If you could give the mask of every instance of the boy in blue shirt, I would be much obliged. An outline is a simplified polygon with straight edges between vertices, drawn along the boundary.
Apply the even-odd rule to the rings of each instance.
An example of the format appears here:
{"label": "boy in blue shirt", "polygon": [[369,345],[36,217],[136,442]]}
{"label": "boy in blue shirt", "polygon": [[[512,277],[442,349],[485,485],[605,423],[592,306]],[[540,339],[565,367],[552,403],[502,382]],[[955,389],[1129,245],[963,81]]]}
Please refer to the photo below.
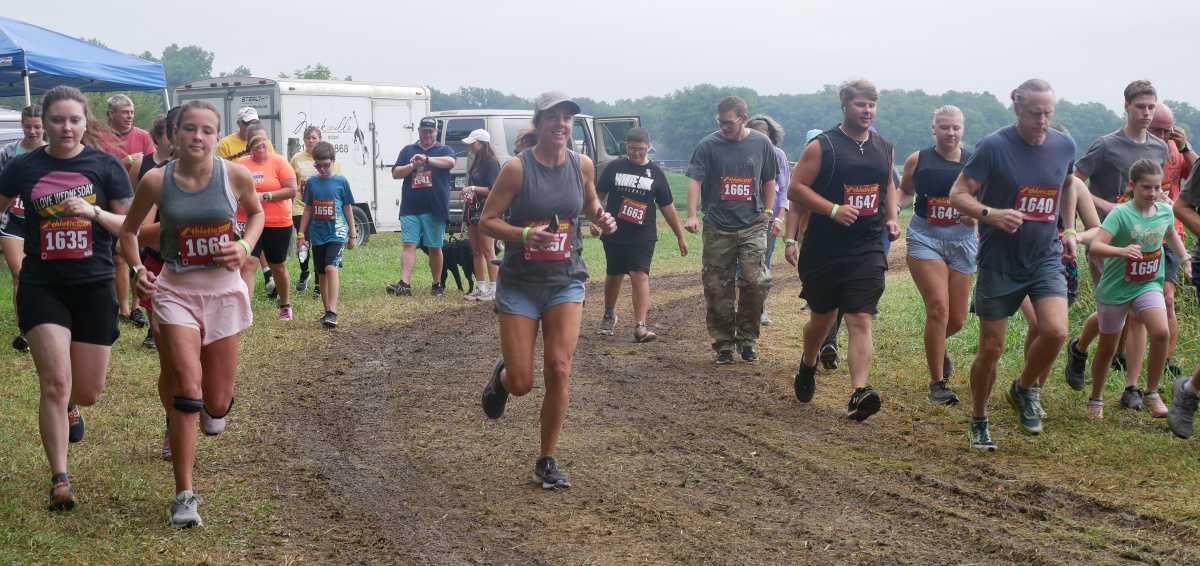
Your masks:
{"label": "boy in blue shirt", "polygon": [[304,198],[305,206],[300,225],[300,233],[307,233],[312,247],[311,253],[325,311],[321,321],[326,328],[337,327],[336,310],[340,288],[339,269],[341,265],[343,247],[353,249],[356,244],[356,230],[352,208],[354,199],[346,177],[331,173],[336,156],[335,148],[329,142],[320,142],[313,147],[314,166],[319,173],[306,181]]}

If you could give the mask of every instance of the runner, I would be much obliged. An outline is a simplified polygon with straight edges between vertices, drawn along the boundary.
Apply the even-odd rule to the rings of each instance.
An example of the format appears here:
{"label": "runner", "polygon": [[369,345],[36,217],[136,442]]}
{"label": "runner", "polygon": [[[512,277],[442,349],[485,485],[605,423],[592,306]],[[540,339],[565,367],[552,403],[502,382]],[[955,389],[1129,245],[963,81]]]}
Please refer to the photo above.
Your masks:
{"label": "runner", "polygon": [[[660,209],[666,222],[675,235],[681,255],[686,257],[688,249],[666,176],[659,166],[648,158],[650,138],[646,129],[630,128],[625,135],[625,156],[607,164],[601,173],[596,189],[608,213],[617,219],[617,231],[602,238],[607,265],[607,276],[605,280],[604,312],[598,334],[613,335],[617,320],[615,308],[626,273],[630,277],[635,320],[634,341],[640,343],[653,341],[658,337],[646,324],[649,307],[649,273],[658,237],[655,209]],[[599,232],[598,226],[593,225],[593,233]]]}
{"label": "runner", "polygon": [[430,271],[433,280],[431,294],[436,297],[444,295],[445,285],[441,278],[443,263],[442,247],[449,216],[450,171],[455,165],[454,150],[437,141],[437,122],[432,118],[427,117],[420,120],[418,129],[419,141],[402,149],[392,170],[393,179],[403,179],[400,216],[403,238],[403,249],[401,259],[401,277],[398,282],[387,286],[386,290],[389,295],[412,296],[411,278],[418,245],[424,245],[428,251]]}
{"label": "runner", "polygon": [[[1163,371],[1169,338],[1165,299],[1162,291],[1164,276],[1164,236],[1181,258],[1186,255],[1183,241],[1172,228],[1173,218],[1170,205],[1162,203],[1162,167],[1154,161],[1142,159],[1133,164],[1129,173],[1132,200],[1111,209],[1100,231],[1089,244],[1089,253],[1105,258],[1104,271],[1096,291],[1100,338],[1096,356],[1092,361],[1092,394],[1088,401],[1087,414],[1092,419],[1103,418],[1103,387],[1127,313],[1136,318],[1148,330],[1151,343],[1147,379],[1149,394],[1145,399],[1154,418],[1165,418],[1169,411],[1157,394],[1157,387]],[[1130,374],[1139,373],[1145,341],[1135,339],[1128,342]]]}
{"label": "runner", "polygon": [[[304,198],[305,184],[308,179],[319,174],[314,166],[313,149],[317,143],[322,140],[322,134],[320,128],[316,126],[308,126],[303,133],[303,139],[304,149],[293,156],[290,161],[298,183],[298,190],[293,203],[292,218],[293,224],[297,231],[297,249],[300,272],[295,285],[295,291],[300,292],[306,291],[309,278],[310,250],[311,242],[305,241],[309,234],[299,230],[304,207]],[[339,163],[334,162],[331,175],[341,175],[342,171]],[[321,297],[319,283],[312,289],[315,297]],[[318,270],[318,280],[320,274]]]}
{"label": "runner", "polygon": [[[1122,199],[1128,185],[1128,174],[1133,163],[1140,159],[1149,159],[1160,164],[1166,163],[1169,149],[1164,141],[1148,133],[1157,103],[1156,89],[1147,81],[1139,80],[1129,84],[1124,91],[1126,123],[1123,128],[1099,138],[1079,161],[1075,174],[1080,180],[1089,181],[1091,198],[1103,219]],[[1068,356],[1065,373],[1069,386],[1078,391],[1084,388],[1088,348],[1099,333],[1099,317],[1093,312],[1084,324],[1079,337],[1070,341],[1067,346]],[[1126,372],[1126,387],[1121,398],[1121,407],[1142,411],[1146,394],[1157,395],[1156,391],[1145,392],[1138,387],[1138,374],[1128,369],[1128,357],[1125,352],[1129,340],[1123,339],[1114,362],[1115,368]],[[1098,285],[1104,262],[1093,253],[1087,261],[1094,286]],[[1144,329],[1139,322],[1133,321],[1125,327],[1125,335],[1144,341]],[[1156,401],[1155,406],[1161,405],[1161,401]]]}
{"label": "runner", "polygon": [[[1173,433],[1180,438],[1190,438],[1194,431],[1194,419],[1197,408],[1200,403],[1200,365],[1198,365],[1191,378],[1185,377],[1178,378],[1173,385],[1173,398],[1168,417],[1169,426]],[[1174,214],[1194,236],[1200,237],[1200,175],[1197,171],[1200,167],[1195,165],[1197,155],[1184,140],[1180,152],[1194,165],[1173,207]],[[1200,260],[1200,244],[1198,244],[1193,260],[1193,278],[1200,275],[1196,262]]]}
{"label": "runner", "polygon": [[496,364],[482,394],[482,408],[490,419],[502,417],[509,395],[523,396],[532,389],[535,346],[540,323],[544,348],[545,395],[541,411],[540,456],[535,465],[534,479],[547,489],[570,487],[569,477],[558,468],[554,454],[568,406],[572,360],[579,335],[587,272],[582,256],[582,241],[577,220],[583,212],[607,234],[616,230],[614,218],[602,209],[594,190],[594,167],[591,160],[570,150],[570,135],[579,106],[564,94],[552,91],[537,96],[533,121],[538,143],[505,165],[488,197],[481,221],[482,230],[490,236],[507,242],[496,297],[503,356]]}
{"label": "runner", "polygon": [[5,210],[17,196],[27,206],[24,228],[25,259],[20,273],[17,311],[21,330],[29,341],[40,384],[39,430],[52,473],[49,510],[72,510],[76,504],[67,471],[68,443],[83,440],[84,423],[78,407],[96,403],[104,385],[111,347],[118,336],[112,258],[113,243],[132,195],[129,180],[122,165],[111,156],[81,144],[89,118],[88,101],[75,87],[57,86],[42,95],[42,114],[49,143],[8,164],[0,174],[0,210]]}
{"label": "runner", "polygon": [[338,325],[336,312],[340,290],[340,273],[343,246],[352,249],[356,246],[356,230],[353,213],[354,199],[347,178],[333,173],[336,157],[335,149],[329,142],[319,142],[312,148],[313,166],[319,174],[306,180],[305,206],[299,229],[301,233],[309,233],[317,279],[324,308],[322,323],[326,328],[334,328]]}
{"label": "runner", "polygon": [[907,229],[907,265],[925,304],[924,344],[931,380],[927,397],[933,403],[947,405],[957,404],[960,398],[948,387],[953,366],[946,347],[946,340],[962,329],[966,319],[978,245],[974,220],[961,215],[949,202],[949,191],[971,154],[960,145],[965,132],[963,111],[954,106],[944,106],[934,111],[932,126],[935,146],[913,153],[906,159],[900,188],[902,209],[915,200],[914,215]]}
{"label": "runner", "polygon": [[[248,142],[250,138],[249,128],[254,125],[261,125],[257,110],[252,107],[243,107],[236,113],[236,123],[239,130],[220,139],[216,152],[219,157],[231,160],[239,158],[248,154]],[[275,149],[269,140],[267,143],[270,153],[276,153]]]}
{"label": "runner", "polygon": [[896,219],[898,199],[892,167],[894,152],[892,144],[870,129],[877,113],[878,89],[868,80],[856,80],[843,83],[838,90],[844,121],[808,143],[793,172],[789,195],[795,205],[811,211],[798,258],[798,271],[803,285],[801,295],[808,303],[812,315],[804,330],[802,361],[793,381],[797,400],[807,404],[814,396],[816,366],[820,348],[839,314],[843,315],[849,331],[848,361],[853,392],[848,403],[846,417],[860,422],[879,411],[882,398],[868,383],[873,357],[873,318],[885,286],[884,275],[887,265],[881,233],[893,240],[900,234]]}
{"label": "runner", "polygon": [[[234,399],[234,381],[240,335],[253,322],[248,289],[238,275],[238,266],[249,259],[253,243],[262,231],[264,214],[250,173],[245,167],[218,159],[213,152],[219,130],[218,110],[205,101],[190,101],[184,104],[178,116],[176,137],[177,159],[145,175],[129,214],[121,228],[122,251],[136,272],[139,295],[153,295],[155,314],[161,332],[160,349],[174,379],[169,421],[175,489],[168,522],[174,528],[202,525],[193,488],[193,472],[197,435],[197,413],[207,413],[206,434],[221,433]],[[160,277],[153,276],[136,254],[139,227],[157,205],[161,221],[161,253],[167,263]],[[243,209],[247,218],[241,240],[236,240],[236,212]]]}
{"label": "runner", "polygon": [[[1197,159],[1197,154],[1189,150],[1186,134],[1181,128],[1175,127],[1175,120],[1171,109],[1164,103],[1159,103],[1156,108],[1149,132],[1167,143],[1169,152],[1164,168],[1164,191],[1171,202],[1177,201],[1182,187],[1182,182],[1189,177],[1191,168]],[[1189,269],[1192,263],[1187,261],[1187,256],[1177,258],[1168,248],[1165,266],[1164,295],[1166,300],[1170,337],[1165,371],[1174,379],[1182,377],[1183,372],[1174,359],[1178,338],[1178,327],[1175,309],[1175,291],[1178,284],[1179,263]],[[1180,237],[1186,239],[1183,223],[1178,218],[1175,222],[1175,228]]]}
{"label": "runner", "polygon": [[[279,309],[278,320],[289,321],[293,319],[293,310],[289,301],[290,285],[286,262],[292,236],[291,201],[296,191],[296,180],[294,171],[283,157],[270,151],[265,133],[253,132],[248,145],[251,154],[236,160],[250,171],[255,185],[255,189],[263,201],[262,207],[265,217],[265,225],[252,254],[257,258],[261,252],[268,264],[276,285]],[[247,289],[252,288],[255,263],[250,262],[242,267],[243,278],[247,278]],[[245,211],[238,211],[238,222],[245,222]]]}
{"label": "runner", "polygon": [[[752,364],[758,361],[757,340],[760,333],[762,311],[771,285],[771,277],[765,266],[768,225],[772,214],[778,164],[770,140],[764,135],[745,127],[749,117],[746,102],[737,96],[728,96],[719,103],[717,121],[720,129],[703,138],[692,154],[687,173],[689,178],[686,229],[693,234],[700,231],[701,223],[697,215],[697,200],[702,204],[704,214],[702,278],[707,309],[706,322],[718,365],[734,364],[734,348],[738,349],[743,360]],[[741,265],[740,278],[735,270]]]}
{"label": "runner", "polygon": [[[19,327],[18,296],[20,269],[24,258],[25,208],[22,199],[17,195],[12,200],[8,210],[0,213],[0,247],[12,276],[14,313]],[[45,145],[40,107],[30,105],[24,108],[21,113],[22,139],[11,143],[0,149],[0,172],[18,156],[23,155]],[[21,352],[29,352],[28,342],[22,333],[18,333],[11,344],[13,348]]]}
{"label": "runner", "polygon": [[465,222],[468,227],[468,237],[472,249],[474,276],[476,283],[475,288],[463,298],[469,300],[495,300],[495,283],[499,267],[492,264],[495,254],[494,239],[482,233],[479,227],[480,217],[488,195],[500,171],[500,166],[490,142],[490,134],[484,129],[473,130],[463,141],[473,157],[468,174],[467,186],[462,190],[464,205]]}
{"label": "runner", "polygon": [[[139,156],[153,153],[156,148],[150,134],[145,130],[135,126],[135,106],[131,99],[125,94],[116,94],[107,99],[107,128],[116,136],[117,148],[108,152],[126,165],[127,173],[133,176]],[[131,305],[132,296],[130,286],[129,268],[119,254],[114,253],[114,282],[118,300],[119,319],[140,328],[147,326],[147,318],[140,308]]]}
{"label": "runner", "polygon": [[[1069,136],[1049,128],[1056,107],[1052,85],[1040,79],[1030,79],[1011,92],[1017,123],[987,135],[978,145],[951,190],[951,202],[962,214],[981,221],[975,308],[980,320],[979,348],[971,368],[972,416],[970,435],[972,448],[995,451],[987,417],[987,405],[996,377],[998,361],[1004,349],[1008,320],[1029,296],[1036,312],[1038,336],[1027,354],[1020,376],[1008,389],[1007,398],[1017,412],[1021,428],[1032,435],[1042,432],[1038,393],[1034,388],[1039,376],[1052,364],[1067,336],[1067,285],[1061,273],[1061,255],[1075,256],[1076,233],[1070,228],[1059,238],[1056,225],[1062,203],[1073,203],[1073,185],[1068,176],[1072,173],[1075,145]],[[1074,210],[1062,216],[1068,227],[1074,225]]]}
{"label": "runner", "polygon": [[[772,260],[776,245],[776,238],[782,233],[790,204],[787,194],[791,171],[786,154],[781,147],[785,133],[784,128],[771,117],[764,115],[756,115],[747,122],[747,127],[768,136],[772,143],[777,163],[776,192],[768,236],[765,264],[768,273],[772,273]],[[771,324],[765,302],[760,322],[763,327]]]}
{"label": "runner", "polygon": [[[172,149],[168,127],[168,121],[172,114],[158,116],[152,125],[151,136],[154,141],[155,149],[151,154],[136,154],[131,168],[133,185],[136,189],[141,179],[150,171],[165,164],[172,157]],[[151,238],[145,238],[139,233],[141,248],[140,256],[142,263],[156,275],[160,272],[163,263],[158,251],[157,210],[152,221],[147,223],[153,233]],[[146,337],[143,341],[143,347],[156,348],[156,333],[151,302],[148,297],[140,297],[138,306],[146,309],[150,322]],[[148,228],[144,225],[143,230]]]}

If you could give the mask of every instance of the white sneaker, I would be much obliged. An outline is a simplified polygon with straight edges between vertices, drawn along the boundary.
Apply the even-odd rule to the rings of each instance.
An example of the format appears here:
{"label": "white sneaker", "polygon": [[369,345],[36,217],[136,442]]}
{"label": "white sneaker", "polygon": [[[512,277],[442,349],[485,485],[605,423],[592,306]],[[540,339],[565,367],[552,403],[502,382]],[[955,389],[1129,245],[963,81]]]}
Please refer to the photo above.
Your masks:
{"label": "white sneaker", "polygon": [[481,283],[483,290],[478,299],[481,301],[491,301],[495,300],[496,286],[495,282],[485,282]]}
{"label": "white sneaker", "polygon": [[477,301],[481,300],[481,296],[483,291],[483,283],[479,281],[471,291],[463,296],[463,300],[473,301]]}
{"label": "white sneaker", "polygon": [[177,494],[171,504],[169,520],[170,526],[174,528],[180,529],[203,525],[202,520],[198,512],[198,506],[201,499],[188,489]]}
{"label": "white sneaker", "polygon": [[219,418],[214,418],[209,415],[206,410],[202,409],[200,413],[201,428],[205,435],[210,436],[215,436],[223,433],[226,427],[225,417]]}

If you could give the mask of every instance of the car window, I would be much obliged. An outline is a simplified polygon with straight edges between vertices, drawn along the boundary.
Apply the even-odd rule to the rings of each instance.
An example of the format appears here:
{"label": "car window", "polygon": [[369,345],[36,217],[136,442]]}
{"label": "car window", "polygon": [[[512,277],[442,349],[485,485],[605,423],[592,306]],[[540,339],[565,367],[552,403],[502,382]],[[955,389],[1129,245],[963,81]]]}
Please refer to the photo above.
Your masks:
{"label": "car window", "polygon": [[510,155],[516,155],[514,150],[516,143],[517,136],[523,131],[532,129],[531,120],[527,117],[517,117],[515,118],[506,118],[503,120],[506,145],[504,150]]}
{"label": "car window", "polygon": [[586,125],[582,119],[575,119],[571,134],[572,140],[572,148],[579,153],[590,157],[594,159],[595,157],[588,134]]}
{"label": "car window", "polygon": [[468,153],[467,146],[461,142],[473,131],[484,128],[484,119],[480,118],[452,118],[444,121],[439,124],[445,132],[444,139],[444,143],[454,151],[456,157],[465,157]]}
{"label": "car window", "polygon": [[603,144],[606,153],[610,156],[620,156],[625,155],[625,136],[628,131],[637,125],[633,120],[627,121],[596,123],[598,143]]}

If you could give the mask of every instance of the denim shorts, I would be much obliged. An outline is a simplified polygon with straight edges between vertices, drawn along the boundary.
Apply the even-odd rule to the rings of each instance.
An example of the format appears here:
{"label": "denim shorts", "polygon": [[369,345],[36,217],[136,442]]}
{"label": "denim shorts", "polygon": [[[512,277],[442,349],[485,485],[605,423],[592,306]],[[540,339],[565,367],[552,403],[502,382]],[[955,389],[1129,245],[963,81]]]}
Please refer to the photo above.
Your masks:
{"label": "denim shorts", "polygon": [[978,250],[978,242],[974,227],[960,224],[944,227],[934,226],[918,216],[914,216],[908,226],[906,240],[908,257],[919,260],[942,260],[950,269],[963,274],[970,275],[976,272],[976,257]]}
{"label": "denim shorts", "polygon": [[400,216],[403,243],[408,244],[423,245],[429,248],[442,248],[446,229],[446,222],[430,213],[422,213],[413,215],[404,215]]}
{"label": "denim shorts", "polygon": [[495,296],[495,311],[500,314],[516,315],[535,320],[540,320],[545,311],[555,306],[566,303],[584,303],[586,288],[584,281],[573,280],[564,285],[558,286],[532,285],[519,285],[507,284],[506,279],[501,278],[496,287]]}
{"label": "denim shorts", "polygon": [[1060,258],[1054,258],[1043,264],[1030,276],[1018,278],[1009,274],[989,269],[980,269],[975,288],[975,311],[981,320],[997,320],[1009,318],[1017,312],[1026,296],[1035,301],[1040,299],[1053,297],[1068,298],[1067,281],[1063,274],[1063,267]]}
{"label": "denim shorts", "polygon": [[1164,253],[1164,282],[1175,284],[1179,284],[1179,273],[1182,262],[1182,258],[1178,257],[1165,243],[1162,248]]}

